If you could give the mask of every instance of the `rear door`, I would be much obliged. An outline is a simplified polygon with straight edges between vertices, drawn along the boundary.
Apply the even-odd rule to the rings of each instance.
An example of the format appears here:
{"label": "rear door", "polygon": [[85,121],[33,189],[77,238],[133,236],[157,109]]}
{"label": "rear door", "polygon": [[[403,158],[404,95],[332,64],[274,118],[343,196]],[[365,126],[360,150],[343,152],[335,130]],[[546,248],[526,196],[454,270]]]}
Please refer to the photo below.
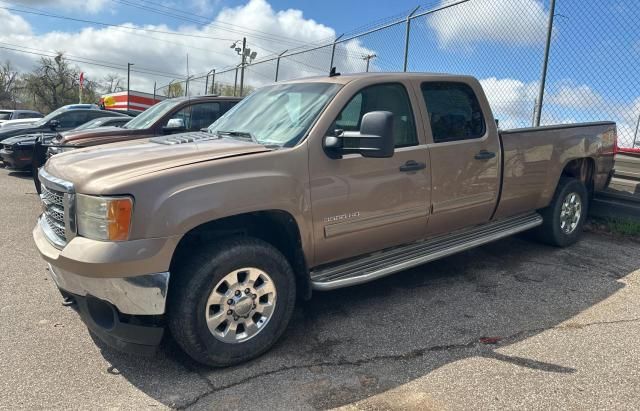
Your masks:
{"label": "rear door", "polygon": [[486,100],[479,101],[477,95],[483,95],[479,85],[456,81],[430,81],[421,83],[419,91],[426,108],[427,118],[427,133],[431,141],[429,145],[432,182],[432,193],[431,202],[432,212],[427,230],[430,236],[466,227],[488,222],[494,212],[498,199],[500,180],[500,147],[496,128],[487,126],[483,109],[490,113]]}

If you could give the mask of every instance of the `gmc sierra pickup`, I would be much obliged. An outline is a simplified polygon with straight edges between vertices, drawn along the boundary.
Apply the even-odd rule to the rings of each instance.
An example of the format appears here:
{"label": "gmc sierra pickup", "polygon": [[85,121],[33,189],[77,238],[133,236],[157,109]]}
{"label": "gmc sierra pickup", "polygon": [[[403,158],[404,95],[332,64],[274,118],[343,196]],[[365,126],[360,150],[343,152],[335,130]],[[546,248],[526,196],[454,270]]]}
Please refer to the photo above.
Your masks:
{"label": "gmc sierra pickup", "polygon": [[328,290],[360,284],[531,228],[539,239],[555,246],[568,246],[579,238],[593,191],[605,188],[611,176],[616,135],[615,123],[604,122],[499,131],[480,83],[472,77],[451,75],[386,73],[333,76],[284,82],[259,88],[209,127],[208,131],[171,135],[81,149],[52,157],[41,170],[43,212],[33,232],[34,240],[66,302],[77,309],[89,329],[108,344],[130,352],[151,353],[167,329],[183,349],[196,360],[212,366],[226,366],[248,360],[268,350],[283,333],[292,314],[296,298],[310,299],[312,290]]}

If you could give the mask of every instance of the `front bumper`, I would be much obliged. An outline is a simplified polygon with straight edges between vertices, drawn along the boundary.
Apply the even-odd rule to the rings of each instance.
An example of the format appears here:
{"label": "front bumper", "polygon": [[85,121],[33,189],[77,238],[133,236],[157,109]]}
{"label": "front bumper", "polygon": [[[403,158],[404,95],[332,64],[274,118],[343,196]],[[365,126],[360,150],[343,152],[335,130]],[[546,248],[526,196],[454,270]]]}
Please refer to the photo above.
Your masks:
{"label": "front bumper", "polygon": [[14,150],[0,149],[0,158],[7,168],[19,170],[23,170],[31,168],[32,158],[32,151],[26,150]]}
{"label": "front bumper", "polygon": [[140,355],[153,355],[160,344],[164,334],[163,318],[156,316],[123,316],[112,304],[89,295],[85,296],[75,295],[60,289],[61,294],[73,309],[77,311],[88,329],[105,344],[119,351]]}

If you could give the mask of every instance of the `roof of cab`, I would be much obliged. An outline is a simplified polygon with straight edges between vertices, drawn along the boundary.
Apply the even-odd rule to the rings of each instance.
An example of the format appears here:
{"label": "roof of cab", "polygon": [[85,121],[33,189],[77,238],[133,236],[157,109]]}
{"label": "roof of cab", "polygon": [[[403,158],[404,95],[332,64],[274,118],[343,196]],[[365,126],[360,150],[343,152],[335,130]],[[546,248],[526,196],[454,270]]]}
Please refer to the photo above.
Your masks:
{"label": "roof of cab", "polygon": [[356,80],[365,79],[377,78],[384,81],[396,81],[409,78],[432,79],[457,77],[464,79],[473,78],[472,76],[443,73],[413,72],[385,72],[381,73],[375,72],[371,72],[367,73],[358,73],[340,74],[333,76],[322,76],[303,78],[285,81],[281,83],[285,83],[324,82],[329,83],[346,84]]}

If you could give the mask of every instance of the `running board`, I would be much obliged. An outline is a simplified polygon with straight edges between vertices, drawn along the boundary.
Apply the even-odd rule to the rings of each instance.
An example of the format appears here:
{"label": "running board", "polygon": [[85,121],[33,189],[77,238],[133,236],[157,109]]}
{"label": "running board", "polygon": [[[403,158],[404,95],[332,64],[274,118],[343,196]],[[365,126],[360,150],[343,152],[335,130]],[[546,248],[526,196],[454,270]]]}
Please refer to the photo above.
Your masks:
{"label": "running board", "polygon": [[542,217],[536,213],[507,218],[453,233],[436,237],[423,241],[406,245],[395,247],[337,264],[326,265],[312,271],[310,276],[313,288],[317,290],[330,290],[350,286],[367,282],[416,266],[475,247],[533,228],[542,224]]}

